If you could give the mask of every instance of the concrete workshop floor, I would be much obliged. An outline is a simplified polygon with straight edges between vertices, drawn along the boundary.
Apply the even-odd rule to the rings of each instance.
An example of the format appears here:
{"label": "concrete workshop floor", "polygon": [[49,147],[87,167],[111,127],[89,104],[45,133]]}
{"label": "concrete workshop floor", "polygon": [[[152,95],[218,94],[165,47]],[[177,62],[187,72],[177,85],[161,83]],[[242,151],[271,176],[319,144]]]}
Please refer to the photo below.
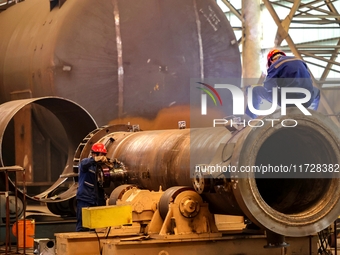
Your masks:
{"label": "concrete workshop floor", "polygon": [[[17,251],[16,247],[11,247],[13,248],[6,253],[8,254],[22,254],[31,255],[36,254],[38,253],[34,253],[33,248],[27,249],[26,248],[25,254],[23,249],[19,249],[17,253]],[[0,254],[6,254],[5,250],[5,246],[1,246],[0,249]]]}

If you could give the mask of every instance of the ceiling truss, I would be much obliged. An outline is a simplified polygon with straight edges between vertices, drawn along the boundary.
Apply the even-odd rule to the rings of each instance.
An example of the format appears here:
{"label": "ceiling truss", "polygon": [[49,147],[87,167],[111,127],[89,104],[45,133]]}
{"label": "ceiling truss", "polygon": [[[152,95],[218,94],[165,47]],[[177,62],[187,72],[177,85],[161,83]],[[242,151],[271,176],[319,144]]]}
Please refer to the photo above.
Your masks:
{"label": "ceiling truss", "polygon": [[[338,11],[334,4],[337,0],[261,0],[271,15],[277,26],[277,32],[275,38],[275,46],[287,52],[291,52],[297,57],[304,60],[309,66],[313,65],[321,70],[322,75],[318,78],[313,76],[314,85],[320,88],[322,95],[324,90],[333,89],[340,90],[340,78],[328,78],[331,72],[338,74],[334,76],[340,77],[340,64],[337,58],[340,50],[340,37],[328,38],[316,41],[308,41],[301,43],[295,43],[288,31],[300,29],[302,34],[313,29],[340,29],[340,16]],[[339,114],[335,114],[324,96],[321,96],[321,103],[328,114],[336,123],[340,125],[339,120],[335,117],[340,117]],[[231,0],[221,0],[238,19],[243,23],[242,10],[239,10],[234,7]],[[287,9],[288,14],[284,19],[280,19],[277,10]],[[246,38],[241,38],[238,40],[240,45]],[[287,46],[280,46],[285,39]],[[234,27],[235,32],[240,29]]]}
{"label": "ceiling truss", "polygon": [[[306,1],[296,0],[276,1],[262,0],[276,23],[278,27],[275,43],[277,47],[281,45],[282,41],[286,39],[289,48],[295,56],[299,57],[308,63],[324,69],[320,78],[315,78],[315,82],[321,86],[327,83],[331,83],[327,79],[330,72],[340,73],[340,64],[337,60],[340,48],[340,37],[330,38],[318,42],[314,41],[297,44],[295,44],[289,33],[289,29],[333,29],[340,29],[340,17],[339,13],[333,4],[334,0],[322,0]],[[277,13],[276,14],[275,6],[279,6],[290,9],[289,15],[284,20],[280,20]],[[313,24],[316,26],[305,26],[299,27],[290,25],[294,23],[297,24],[305,24],[309,25]],[[340,85],[340,79],[331,81],[332,83]],[[332,24],[334,26],[321,27],[326,24],[328,25]],[[320,60],[322,64],[317,64]]]}
{"label": "ceiling truss", "polygon": [[[319,29],[326,24],[327,29],[340,29],[339,25],[340,21],[340,16],[338,11],[333,4],[336,0],[315,0],[311,1],[293,0],[277,1],[263,0],[264,4],[270,13],[278,28],[275,40],[275,46],[279,48],[284,39],[288,45],[286,48],[282,47],[281,48],[286,51],[290,50],[295,56],[303,60],[310,65],[313,65],[321,69],[322,75],[318,78],[313,76],[314,84],[321,89],[322,95],[324,89],[340,89],[340,79],[327,79],[331,72],[340,73],[340,64],[337,59],[340,48],[340,37],[328,38],[324,40],[307,42],[296,44],[293,40],[289,33],[289,30],[296,29],[303,29],[302,33],[309,29]],[[334,112],[324,96],[321,96],[321,103],[327,112],[337,124],[339,121],[334,117],[338,117]],[[289,9],[289,14],[282,21],[276,11],[278,6]],[[335,86],[329,87],[324,85],[335,84]],[[305,24],[298,28],[296,24]]]}

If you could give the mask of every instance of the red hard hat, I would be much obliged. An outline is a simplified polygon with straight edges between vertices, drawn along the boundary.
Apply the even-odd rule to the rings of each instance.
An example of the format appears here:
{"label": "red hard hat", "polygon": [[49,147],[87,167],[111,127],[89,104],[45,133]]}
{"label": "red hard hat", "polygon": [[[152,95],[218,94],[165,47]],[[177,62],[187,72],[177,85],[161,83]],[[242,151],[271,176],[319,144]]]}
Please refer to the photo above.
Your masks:
{"label": "red hard hat", "polygon": [[286,55],[283,51],[276,49],[274,49],[270,51],[267,55],[267,64],[268,68],[271,66],[273,57],[278,54],[280,54],[286,56]]}
{"label": "red hard hat", "polygon": [[107,151],[104,144],[100,143],[97,143],[93,144],[93,145],[91,149],[92,152],[102,153],[105,154],[107,153]]}

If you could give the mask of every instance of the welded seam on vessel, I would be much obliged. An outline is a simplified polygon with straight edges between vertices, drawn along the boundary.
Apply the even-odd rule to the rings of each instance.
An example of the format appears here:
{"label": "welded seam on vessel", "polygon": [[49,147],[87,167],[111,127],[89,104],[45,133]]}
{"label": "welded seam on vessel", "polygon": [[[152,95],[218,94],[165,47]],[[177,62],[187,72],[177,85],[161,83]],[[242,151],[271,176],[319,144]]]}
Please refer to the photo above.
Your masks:
{"label": "welded seam on vessel", "polygon": [[123,111],[123,107],[124,77],[123,60],[121,32],[120,27],[120,19],[118,5],[118,0],[113,0],[113,11],[115,24],[116,40],[117,53],[118,73],[118,118],[122,117]]}
{"label": "welded seam on vessel", "polygon": [[203,82],[204,78],[204,61],[203,46],[201,30],[201,24],[198,13],[197,8],[196,0],[193,0],[194,7],[196,20],[197,29],[198,37],[199,51],[200,69],[200,73],[201,79]]}

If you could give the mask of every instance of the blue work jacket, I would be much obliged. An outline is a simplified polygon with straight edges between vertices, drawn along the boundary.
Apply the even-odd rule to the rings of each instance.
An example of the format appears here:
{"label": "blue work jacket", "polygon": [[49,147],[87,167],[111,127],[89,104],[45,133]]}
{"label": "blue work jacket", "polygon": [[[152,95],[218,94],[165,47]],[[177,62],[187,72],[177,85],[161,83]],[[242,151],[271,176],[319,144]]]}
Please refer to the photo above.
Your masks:
{"label": "blue work jacket", "polygon": [[[278,87],[278,104],[281,105],[281,87],[297,87],[307,89],[311,94],[311,99],[307,102],[303,104],[305,107],[309,107],[315,98],[312,80],[308,69],[306,63],[299,59],[294,57],[286,56],[282,56],[268,68],[268,73],[265,81],[264,82],[264,86],[267,91],[271,92],[273,87]],[[293,99],[298,98],[304,98],[306,94],[300,93],[287,93],[287,98]]]}
{"label": "blue work jacket", "polygon": [[81,200],[90,203],[94,205],[98,205],[98,191],[96,173],[96,167],[97,169],[96,163],[93,157],[88,157],[90,158],[86,158],[82,159],[79,165],[78,178],[78,188],[76,196],[77,200]]}

